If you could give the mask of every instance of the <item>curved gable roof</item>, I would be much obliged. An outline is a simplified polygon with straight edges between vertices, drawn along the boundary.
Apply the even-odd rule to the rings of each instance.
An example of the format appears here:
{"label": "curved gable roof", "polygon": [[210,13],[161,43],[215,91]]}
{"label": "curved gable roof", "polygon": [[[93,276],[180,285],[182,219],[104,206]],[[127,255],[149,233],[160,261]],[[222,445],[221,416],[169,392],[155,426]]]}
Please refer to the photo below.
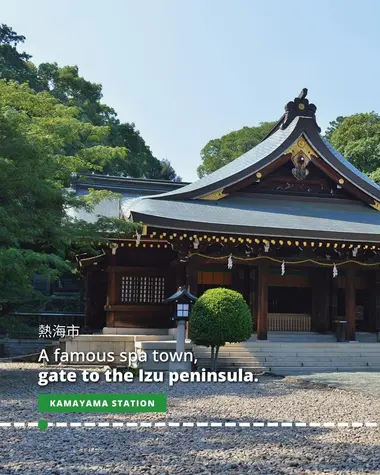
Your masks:
{"label": "curved gable roof", "polygon": [[213,173],[183,187],[172,191],[152,196],[147,196],[130,201],[123,206],[123,213],[126,218],[133,217],[133,211],[139,209],[139,213],[144,212],[142,208],[146,207],[147,215],[154,212],[154,203],[160,200],[171,201],[184,201],[201,199],[237,183],[253,175],[278,159],[296,142],[301,135],[305,137],[318,156],[347,181],[366,194],[372,202],[372,206],[380,209],[380,187],[361,172],[328,143],[320,134],[320,130],[315,119],[315,113],[316,107],[306,99],[307,90],[303,90],[300,96],[286,105],[286,112],[273,131],[260,143],[244,154]]}
{"label": "curved gable roof", "polygon": [[258,164],[263,160],[269,157],[273,160],[282,154],[293,141],[293,132],[297,127],[299,117],[285,130],[277,130],[276,132],[244,154],[221,168],[210,174],[178,190],[158,195],[157,197],[170,197],[183,199],[191,198],[196,199],[218,190],[219,189],[232,184],[251,174],[253,169],[256,169]]}

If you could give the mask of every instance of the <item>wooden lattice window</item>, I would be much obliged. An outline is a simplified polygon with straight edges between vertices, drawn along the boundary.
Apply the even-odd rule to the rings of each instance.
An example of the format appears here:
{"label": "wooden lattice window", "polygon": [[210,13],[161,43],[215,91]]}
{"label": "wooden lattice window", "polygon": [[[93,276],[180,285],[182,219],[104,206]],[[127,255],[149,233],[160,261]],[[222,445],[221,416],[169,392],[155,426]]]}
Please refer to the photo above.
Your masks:
{"label": "wooden lattice window", "polygon": [[164,277],[152,277],[130,276],[122,276],[121,281],[121,302],[133,304],[142,303],[149,304],[160,303],[165,299]]}

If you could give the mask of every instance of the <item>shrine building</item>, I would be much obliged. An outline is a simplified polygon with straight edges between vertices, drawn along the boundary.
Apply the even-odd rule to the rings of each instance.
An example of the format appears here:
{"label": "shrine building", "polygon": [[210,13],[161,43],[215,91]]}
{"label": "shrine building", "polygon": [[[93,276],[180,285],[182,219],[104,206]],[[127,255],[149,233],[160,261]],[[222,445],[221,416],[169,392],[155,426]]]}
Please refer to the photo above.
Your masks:
{"label": "shrine building", "polygon": [[252,313],[252,330],[259,340],[266,340],[269,331],[334,333],[338,321],[347,321],[348,340],[355,340],[357,332],[380,332],[380,187],[357,169],[328,143],[322,135],[316,120],[316,106],[308,101],[305,88],[298,97],[286,105],[284,114],[270,132],[257,146],[217,171],[190,184],[172,186],[170,190],[122,200],[122,214],[125,219],[142,224],[141,232],[110,240],[99,257],[79,257],[80,268],[86,283],[86,325],[97,330],[103,327],[131,329],[168,329],[173,326],[171,308],[162,302],[184,284],[196,297],[212,287],[226,287],[239,291],[249,305]]}

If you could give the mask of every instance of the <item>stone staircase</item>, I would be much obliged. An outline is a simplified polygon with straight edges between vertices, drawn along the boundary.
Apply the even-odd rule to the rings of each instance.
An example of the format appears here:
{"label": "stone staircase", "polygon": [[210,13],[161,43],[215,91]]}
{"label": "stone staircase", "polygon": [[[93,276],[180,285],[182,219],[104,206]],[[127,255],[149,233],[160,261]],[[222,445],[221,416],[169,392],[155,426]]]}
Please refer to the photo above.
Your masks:
{"label": "stone staircase", "polygon": [[[308,374],[324,372],[380,371],[380,343],[345,342],[341,343],[327,339],[318,342],[293,339],[293,341],[256,341],[252,339],[247,342],[238,344],[227,344],[219,350],[218,370],[231,370],[240,368],[254,372],[258,374],[264,372],[280,375],[287,375]],[[210,366],[210,348],[195,346],[193,350],[199,368]]]}

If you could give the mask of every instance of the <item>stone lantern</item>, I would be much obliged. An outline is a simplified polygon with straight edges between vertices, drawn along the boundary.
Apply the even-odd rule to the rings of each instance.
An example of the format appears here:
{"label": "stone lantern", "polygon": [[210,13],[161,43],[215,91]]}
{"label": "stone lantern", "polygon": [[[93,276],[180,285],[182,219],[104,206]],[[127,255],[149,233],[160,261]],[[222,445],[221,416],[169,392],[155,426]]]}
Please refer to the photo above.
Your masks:
{"label": "stone lantern", "polygon": [[[186,334],[186,323],[188,322],[190,314],[191,305],[198,299],[188,291],[185,286],[178,288],[176,293],[164,300],[164,303],[175,303],[175,314],[173,318],[177,323],[176,348],[176,354],[182,354],[185,352]],[[186,371],[190,369],[189,362],[176,362],[170,364],[170,370],[182,371]]]}

